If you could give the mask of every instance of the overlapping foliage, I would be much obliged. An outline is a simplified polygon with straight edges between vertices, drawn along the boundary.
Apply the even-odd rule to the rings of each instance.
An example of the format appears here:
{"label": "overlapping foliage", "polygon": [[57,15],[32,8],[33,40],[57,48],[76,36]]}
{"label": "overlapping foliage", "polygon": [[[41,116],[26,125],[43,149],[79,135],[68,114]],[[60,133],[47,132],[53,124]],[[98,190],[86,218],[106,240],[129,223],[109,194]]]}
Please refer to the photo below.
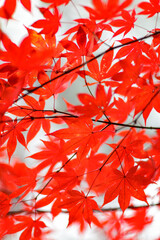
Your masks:
{"label": "overlapping foliage", "polygon": [[[69,215],[68,226],[77,223],[80,230],[84,231],[87,224],[103,229],[107,239],[139,239],[139,235],[147,226],[153,222],[154,216],[148,215],[148,210],[155,206],[159,212],[159,203],[160,189],[159,185],[160,173],[160,126],[148,126],[147,121],[153,109],[160,114],[160,37],[159,20],[160,4],[159,0],[145,0],[136,5],[134,0],[106,0],[92,0],[90,5],[83,6],[75,5],[74,0],[41,0],[45,7],[39,8],[42,18],[33,23],[27,30],[28,34],[18,46],[1,30],[0,34],[1,47],[0,52],[0,129],[1,133],[0,144],[0,238],[19,232],[19,239],[49,239],[49,234],[55,229],[50,229],[45,222],[45,216],[53,221],[56,216],[63,212]],[[32,0],[5,0],[0,9],[0,17],[9,20],[14,19],[14,13],[19,2],[28,11],[32,12]],[[59,34],[63,23],[62,18],[69,6],[74,7],[80,13],[79,6],[88,14],[88,18],[75,18],[70,28],[59,39]],[[154,23],[154,27],[146,29],[137,22],[141,18],[145,21],[152,18]],[[41,138],[36,140],[37,152],[30,152],[30,147],[40,130],[42,133]],[[24,160],[17,156],[19,145],[26,150],[27,156]],[[107,207],[113,200],[118,201],[119,206]],[[152,184],[156,190],[156,193],[146,191]],[[135,36],[138,28],[143,29],[140,37]],[[81,89],[78,95],[74,89],[74,83]],[[63,102],[63,109],[58,105],[58,101]],[[71,96],[68,101],[66,91]]]}

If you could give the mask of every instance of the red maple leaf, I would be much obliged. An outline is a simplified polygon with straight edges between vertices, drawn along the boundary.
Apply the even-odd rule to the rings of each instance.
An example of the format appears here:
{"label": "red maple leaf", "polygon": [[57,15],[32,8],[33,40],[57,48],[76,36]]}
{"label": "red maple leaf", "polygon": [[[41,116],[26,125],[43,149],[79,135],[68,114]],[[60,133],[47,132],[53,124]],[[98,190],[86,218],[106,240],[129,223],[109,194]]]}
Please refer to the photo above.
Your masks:
{"label": "red maple leaf", "polygon": [[11,202],[10,204],[11,199],[10,196],[9,196],[6,194],[2,192],[0,192],[0,217],[5,217],[9,211],[11,206]]}
{"label": "red maple leaf", "polygon": [[141,2],[138,6],[142,9],[144,9],[138,14],[148,15],[148,18],[152,17],[159,12],[160,12],[160,4],[159,0],[149,0],[149,2]]}
{"label": "red maple leaf", "polygon": [[80,119],[65,119],[65,121],[69,127],[65,129],[58,130],[50,134],[58,138],[63,139],[68,139],[68,141],[64,144],[63,151],[69,154],[73,152],[77,151],[78,156],[80,159],[87,155],[90,149],[94,150],[92,151],[97,151],[102,143],[108,138],[114,134],[114,127],[109,125],[106,129],[106,124],[98,125],[100,126],[93,127],[93,122],[89,119],[82,118]]}
{"label": "red maple leaf", "polygon": [[8,19],[11,19],[13,14],[14,14],[16,7],[16,0],[11,0],[13,1],[7,0],[5,0],[4,4],[0,9],[0,17]]}
{"label": "red maple leaf", "polygon": [[11,199],[12,198],[16,198],[19,197],[18,202],[19,202],[32,191],[35,187],[37,183],[37,178],[36,180],[37,174],[37,173],[36,169],[32,168],[34,169],[29,168],[23,163],[16,163],[14,167],[14,172],[17,176],[17,179],[16,177],[15,182],[18,188],[10,194]]}
{"label": "red maple leaf", "polygon": [[[2,240],[4,236],[8,233],[9,229],[13,227],[14,223],[14,220],[12,216],[2,216],[0,219],[0,237]],[[9,226],[10,228],[7,227]]]}
{"label": "red maple leaf", "polygon": [[21,4],[29,11],[31,11],[31,0],[20,0]]}
{"label": "red maple leaf", "polygon": [[[100,83],[104,81],[108,76],[108,72],[111,66],[113,59],[113,51],[108,51],[110,52],[105,53],[102,58],[100,65],[100,68],[97,59],[87,64],[89,71],[81,71],[79,73],[83,78],[83,74],[90,76],[91,78],[96,80],[96,81]],[[93,56],[92,54],[92,57],[89,58],[88,56],[87,60],[93,59],[92,58]],[[82,74],[80,73],[82,72]]]}
{"label": "red maple leaf", "polygon": [[[119,240],[124,238],[123,228],[122,221],[122,216],[117,213],[119,212],[110,211],[112,212],[106,213],[105,212],[105,216],[106,220],[102,222],[103,226],[105,226],[105,233],[107,237],[107,239],[112,240]],[[132,240],[130,239],[129,239],[127,240]],[[125,236],[126,238],[126,235]]]}
{"label": "red maple leaf", "polygon": [[9,108],[20,93],[24,84],[24,79],[22,75],[21,78],[18,78],[21,76],[16,75],[18,74],[13,74],[11,78],[8,79],[8,82],[2,79],[0,79],[0,119],[8,109]]}
{"label": "red maple leaf", "polygon": [[[141,88],[142,92],[141,90],[138,94],[138,91],[137,94],[133,99],[133,100],[135,107],[135,115],[142,111],[145,122],[146,123],[148,117],[154,106],[157,112],[160,112],[160,107],[158,103],[160,98],[160,88],[159,84],[155,85],[149,84],[151,85],[142,85]],[[139,101],[142,99],[143,99],[143,101]]]}
{"label": "red maple leaf", "polygon": [[40,239],[41,236],[44,235],[42,231],[43,228],[46,228],[46,226],[44,222],[39,220],[41,217],[35,220],[31,219],[33,218],[29,216],[22,216],[18,215],[20,216],[15,216],[15,220],[20,223],[16,223],[13,227],[10,228],[9,233],[10,234],[16,233],[17,232],[22,231],[21,235],[20,236],[19,240],[34,239]]}
{"label": "red maple leaf", "polygon": [[10,159],[13,154],[15,150],[17,145],[17,141],[25,147],[27,147],[26,144],[26,142],[23,134],[21,133],[24,131],[26,131],[22,122],[17,122],[16,118],[13,122],[9,117],[5,117],[6,121],[8,121],[8,122],[5,126],[3,130],[4,131],[1,137],[1,144],[6,142],[7,140],[7,151],[9,159],[10,161]]}
{"label": "red maple leaf", "polygon": [[129,6],[132,2],[132,0],[125,0],[121,5],[119,0],[107,0],[107,2],[105,2],[101,0],[94,0],[92,1],[94,8],[86,7],[84,8],[90,13],[91,17],[91,18],[99,20],[102,19],[108,20],[112,19],[118,15],[123,9]]}
{"label": "red maple leaf", "polygon": [[[132,166],[133,168],[134,161],[134,157],[140,159],[147,158],[148,156],[147,152],[146,152],[144,147],[146,143],[150,143],[150,138],[146,135],[144,131],[140,131],[138,132],[134,129],[132,129],[132,130],[119,146],[118,148],[118,145],[120,141],[116,144],[108,144],[115,150],[116,148],[116,150],[110,159],[111,163],[112,161],[112,166],[116,166],[117,167],[121,165],[124,160],[124,164],[123,168],[129,170]],[[123,137],[128,133],[128,131],[124,131],[119,134],[119,135]]]}
{"label": "red maple leaf", "polygon": [[[66,57],[68,58],[68,62],[71,66],[72,63],[73,65],[75,61],[77,61],[77,65],[80,65],[82,61],[82,57],[87,56],[88,56],[94,51],[95,51],[97,46],[95,47],[90,41],[87,42],[86,38],[86,34],[82,28],[78,28],[80,29],[82,29],[77,32],[77,39],[76,37],[77,43],[74,42],[70,40],[65,39],[61,40],[61,45],[62,43],[63,48],[67,50],[67,53],[62,54],[62,57]],[[90,45],[92,44],[92,46]]]}
{"label": "red maple leaf", "polygon": [[[50,137],[49,141],[42,141],[44,145],[45,146],[40,149],[42,150],[36,153],[30,156],[28,156],[42,162],[35,168],[39,171],[44,168],[49,166],[50,167],[48,171],[48,173],[52,172],[53,169],[56,164],[62,162],[63,165],[67,160],[65,153],[62,150],[64,145],[64,141],[62,140],[58,140]],[[46,175],[47,177],[47,174]]]}
{"label": "red maple leaf", "polygon": [[63,200],[63,202],[60,206],[61,208],[65,208],[68,209],[69,213],[69,221],[68,226],[72,224],[74,222],[79,222],[83,221],[83,217],[88,223],[89,224],[91,224],[93,216],[93,209],[96,210],[100,209],[99,208],[96,202],[93,199],[92,200],[93,196],[85,196],[85,194],[76,190],[68,190],[67,193],[67,198]]}
{"label": "red maple leaf", "polygon": [[105,117],[110,115],[110,112],[113,106],[114,105],[110,103],[111,101],[112,91],[111,93],[111,88],[108,89],[108,92],[106,92],[105,88],[103,85],[99,84],[96,89],[95,97],[92,96],[84,93],[78,94],[78,97],[81,103],[81,105],[76,106],[66,102],[68,109],[69,112],[72,112],[84,117],[91,117],[96,116],[96,120],[100,119],[103,115]]}
{"label": "red maple leaf", "polygon": [[119,99],[114,99],[114,104],[111,105],[116,107],[109,109],[107,110],[109,110],[108,115],[110,116],[110,120],[114,122],[116,121],[117,122],[122,123],[126,121],[129,115],[133,109],[133,105],[132,102],[127,101],[126,103],[122,98],[117,98]]}
{"label": "red maple leaf", "polygon": [[[116,55],[116,59],[123,58],[125,56],[126,58],[126,56],[133,60],[135,60],[139,57],[140,58],[142,58],[143,55],[148,53],[149,49],[150,49],[150,45],[143,41],[136,41],[138,42],[134,42],[131,44],[126,45],[128,46],[123,46],[123,47],[119,49]],[[122,45],[128,42],[132,42],[132,41],[136,40],[135,36],[132,40],[132,38],[126,38],[118,41],[122,44]]]}
{"label": "red maple leaf", "polygon": [[111,173],[108,177],[108,181],[106,185],[106,191],[104,199],[104,205],[110,202],[116,198],[118,195],[118,201],[122,211],[125,211],[126,209],[129,205],[131,197],[132,196],[137,199],[143,201],[144,201],[148,204],[145,193],[144,194],[143,186],[141,182],[137,180],[136,176],[137,166],[130,168],[130,170],[126,173],[120,171],[116,169],[113,169]]}
{"label": "red maple leaf", "polygon": [[[61,64],[61,62],[59,59],[56,63],[56,64],[52,70],[51,77],[50,77],[43,71],[39,72],[38,75],[38,80],[41,85],[45,83],[46,82],[49,82],[46,85],[42,87],[44,88],[39,88],[36,92],[36,94],[40,94],[46,99],[50,98],[52,96],[57,96],[57,94],[62,92],[65,91],[68,86],[69,82],[70,81],[74,81],[76,77],[76,74],[73,73],[73,75],[72,74],[68,77],[68,75],[60,77],[57,76],[61,74],[61,68],[59,68]],[[56,78],[54,81],[49,81],[49,78],[53,79]],[[73,76],[73,78],[71,77]],[[60,70],[57,70],[58,69]]]}
{"label": "red maple leaf", "polygon": [[136,20],[135,15],[135,10],[133,10],[131,14],[128,11],[124,10],[123,10],[121,15],[122,19],[118,19],[111,21],[111,23],[110,24],[115,27],[116,27],[120,28],[114,33],[114,37],[124,32],[124,37],[133,27],[134,29],[134,24]]}
{"label": "red maple leaf", "polygon": [[17,186],[15,182],[16,178],[16,173],[15,175],[13,167],[7,164],[0,162],[0,191],[8,195],[12,192],[17,189]]}
{"label": "red maple leaf", "polygon": [[[50,65],[50,61],[53,55],[53,48],[51,48],[47,46],[44,48],[37,48],[32,46],[32,44],[31,40],[33,40],[33,35],[32,38],[28,36],[23,39],[19,46],[18,46],[14,43],[3,33],[2,34],[2,41],[5,48],[5,51],[0,50],[1,53],[0,58],[3,61],[8,62],[1,66],[1,71],[10,73],[8,74],[12,79],[16,75],[19,81],[21,81],[19,79],[25,78],[27,74],[31,72],[36,70],[36,71],[44,69],[45,64],[47,69]],[[15,75],[12,76],[13,72]]]}
{"label": "red maple leaf", "polygon": [[43,28],[40,32],[40,34],[51,34],[52,36],[58,31],[60,24],[60,19],[61,17],[57,8],[55,6],[54,11],[54,13],[53,13],[48,9],[44,8],[40,8],[40,10],[43,15],[45,19],[42,19],[37,21],[32,24],[32,27],[37,28]]}
{"label": "red maple leaf", "polygon": [[[45,114],[52,114],[52,112],[48,111],[49,112],[42,111],[44,110],[45,102],[42,96],[38,102],[35,98],[34,98],[30,96],[26,96],[24,99],[26,103],[29,106],[21,106],[11,107],[9,111],[11,113],[15,115],[24,117],[24,119],[27,118],[25,124],[25,128],[30,127],[28,132],[27,135],[27,143],[29,143],[34,137],[37,134],[41,127],[42,125],[43,130],[47,133],[49,132],[50,128],[50,122],[46,119],[45,118]],[[31,121],[35,118],[38,121]]]}
{"label": "red maple leaf", "polygon": [[145,208],[141,208],[143,209],[138,209],[135,211],[134,212],[133,216],[124,218],[124,221],[128,224],[129,228],[128,232],[136,232],[136,233],[141,231],[145,228],[147,224],[149,224],[153,221],[153,217],[149,216],[147,216],[147,209]]}

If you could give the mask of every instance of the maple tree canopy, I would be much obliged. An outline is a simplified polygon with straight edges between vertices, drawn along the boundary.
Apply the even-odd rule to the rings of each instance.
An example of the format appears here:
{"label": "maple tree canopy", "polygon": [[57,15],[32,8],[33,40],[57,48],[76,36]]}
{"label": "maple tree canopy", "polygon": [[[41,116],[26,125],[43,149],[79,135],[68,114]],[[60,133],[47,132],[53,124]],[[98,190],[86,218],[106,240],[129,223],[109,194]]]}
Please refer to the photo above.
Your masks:
{"label": "maple tree canopy", "polygon": [[[160,0],[145,0],[141,1],[127,0],[91,0],[85,5],[79,4],[74,0],[40,0],[36,7],[41,17],[30,26],[25,27],[27,33],[19,44],[14,43],[5,31],[0,30],[0,158],[0,240],[17,232],[20,240],[41,240],[48,239],[55,232],[47,223],[52,221],[62,212],[68,214],[68,227],[76,223],[82,233],[87,226],[95,226],[102,230],[106,239],[115,240],[141,240],[140,235],[154,220],[154,215],[149,214],[150,208],[156,208],[157,215],[160,210],[160,126],[148,121],[153,112],[160,113]],[[4,0],[0,7],[0,18],[8,23],[12,21],[16,21],[15,12],[22,8],[31,13],[34,0]],[[72,8],[76,13],[73,20],[67,24],[63,19],[65,12]],[[26,151],[24,158],[18,154],[20,148]],[[153,24],[143,26],[142,23],[151,20]],[[160,239],[160,231],[156,237],[151,240]],[[81,17],[82,9],[86,17]],[[31,151],[33,144],[37,146]]]}

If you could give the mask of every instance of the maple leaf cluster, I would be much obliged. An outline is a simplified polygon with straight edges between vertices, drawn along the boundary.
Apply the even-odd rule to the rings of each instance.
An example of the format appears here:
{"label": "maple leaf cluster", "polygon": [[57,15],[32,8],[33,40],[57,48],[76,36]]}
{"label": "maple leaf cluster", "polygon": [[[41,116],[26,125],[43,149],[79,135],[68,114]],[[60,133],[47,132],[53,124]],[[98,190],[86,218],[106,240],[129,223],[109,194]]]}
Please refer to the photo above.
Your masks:
{"label": "maple leaf cluster", "polygon": [[[87,224],[95,225],[102,230],[107,239],[116,240],[133,239],[137,240],[146,227],[153,223],[155,217],[149,215],[149,208],[156,207],[159,212],[160,198],[160,126],[148,125],[149,118],[154,110],[160,115],[160,30],[159,22],[160,4],[159,0],[145,0],[136,5],[134,0],[91,0],[90,5],[81,6],[70,0],[41,0],[41,7],[36,5],[42,17],[26,28],[27,34],[19,44],[15,44],[1,29],[0,34],[1,47],[0,52],[0,133],[0,238],[17,233],[20,240],[31,239],[37,240],[46,239],[52,231],[46,223],[46,218],[52,220],[62,212],[69,215],[68,225],[77,224],[81,232],[85,231]],[[0,17],[8,21],[15,21],[15,13],[18,4],[32,13],[33,0],[5,0],[0,9]],[[64,12],[71,7],[80,14],[72,20],[72,25],[62,34]],[[151,18],[154,23],[153,28],[146,28],[138,23],[142,17],[144,22]],[[19,148],[26,152],[26,157],[18,156]],[[31,152],[31,145],[35,144],[36,140],[37,151]],[[81,7],[85,12],[87,17],[82,18],[80,12]],[[156,194],[152,191],[148,193],[148,188],[154,186]],[[140,38],[135,34],[138,29],[142,30]],[[117,202],[117,206],[109,205],[112,201]]]}

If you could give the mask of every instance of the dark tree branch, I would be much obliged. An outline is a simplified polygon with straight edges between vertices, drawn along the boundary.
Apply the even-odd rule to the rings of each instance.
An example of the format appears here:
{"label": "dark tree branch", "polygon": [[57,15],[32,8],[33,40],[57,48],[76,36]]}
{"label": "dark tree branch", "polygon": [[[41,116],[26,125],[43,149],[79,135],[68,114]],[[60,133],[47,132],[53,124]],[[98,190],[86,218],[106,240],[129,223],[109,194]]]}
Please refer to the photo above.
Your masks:
{"label": "dark tree branch", "polygon": [[[144,208],[148,208],[153,207],[160,206],[160,202],[151,204],[147,205],[135,206],[130,206],[125,210],[130,209],[135,210]],[[118,211],[122,211],[120,207],[112,207],[110,208],[103,208],[99,210],[94,210],[94,212],[109,212]],[[25,214],[23,213],[30,214],[34,214],[34,212],[22,210],[18,210],[20,211],[12,211],[8,212],[7,216],[8,215],[12,215]],[[36,210],[36,213],[39,214],[51,214],[51,211],[49,210]],[[70,213],[66,210],[62,210],[61,213]]]}

